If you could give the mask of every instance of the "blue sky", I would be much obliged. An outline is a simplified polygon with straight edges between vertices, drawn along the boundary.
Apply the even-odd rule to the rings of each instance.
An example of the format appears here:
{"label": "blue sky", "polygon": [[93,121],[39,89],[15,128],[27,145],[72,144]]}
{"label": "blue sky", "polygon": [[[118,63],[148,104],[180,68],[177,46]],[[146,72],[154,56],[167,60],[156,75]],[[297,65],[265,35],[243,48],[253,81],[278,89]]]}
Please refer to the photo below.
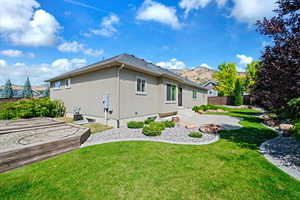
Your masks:
{"label": "blue sky", "polygon": [[128,53],[168,68],[191,68],[201,65],[216,69],[221,62],[236,62],[240,70],[244,70],[246,64],[260,57],[264,45],[270,43],[268,39],[256,32],[255,21],[264,17],[270,17],[275,14],[271,11],[276,7],[275,0],[176,0],[127,0],[119,1],[73,0],[58,0],[54,1],[44,0],[1,0],[0,17],[0,84],[2,84],[9,78],[13,83],[22,84],[28,75],[33,84],[41,84],[46,79],[64,72],[122,53]]}

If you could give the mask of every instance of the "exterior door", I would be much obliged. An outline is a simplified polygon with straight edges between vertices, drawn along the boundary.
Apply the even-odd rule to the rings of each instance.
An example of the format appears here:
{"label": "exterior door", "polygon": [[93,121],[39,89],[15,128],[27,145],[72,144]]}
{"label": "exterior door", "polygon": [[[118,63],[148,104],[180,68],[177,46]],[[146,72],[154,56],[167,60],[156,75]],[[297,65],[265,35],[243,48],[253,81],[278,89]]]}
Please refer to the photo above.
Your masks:
{"label": "exterior door", "polygon": [[178,106],[181,107],[182,107],[182,88],[180,87],[178,87]]}

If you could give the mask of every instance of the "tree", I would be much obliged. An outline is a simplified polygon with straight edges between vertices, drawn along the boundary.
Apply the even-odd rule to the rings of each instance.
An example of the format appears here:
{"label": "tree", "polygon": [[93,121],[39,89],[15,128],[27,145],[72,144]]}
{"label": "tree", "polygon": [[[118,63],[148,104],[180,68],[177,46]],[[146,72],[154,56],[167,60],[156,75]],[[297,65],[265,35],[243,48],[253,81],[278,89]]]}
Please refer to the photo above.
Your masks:
{"label": "tree", "polygon": [[219,93],[220,96],[231,96],[233,93],[235,87],[235,83],[238,77],[237,72],[236,64],[234,63],[224,63],[220,65],[219,66],[219,71],[214,74],[214,78],[217,80],[218,84],[215,88]]}
{"label": "tree", "polygon": [[13,96],[13,92],[12,85],[10,80],[7,80],[4,88],[1,95],[2,98],[12,98]]}
{"label": "tree", "polygon": [[249,92],[250,94],[253,89],[255,85],[256,81],[255,82],[256,78],[257,71],[260,65],[260,62],[259,61],[255,61],[251,62],[251,63],[247,65],[246,71],[246,75],[244,87],[245,91]]}
{"label": "tree", "polygon": [[233,102],[235,106],[239,106],[243,104],[243,92],[242,81],[239,77],[236,81],[235,85],[234,94],[234,102]]}
{"label": "tree", "polygon": [[28,76],[27,79],[26,79],[22,93],[24,98],[29,98],[33,97],[33,94],[29,78]]}
{"label": "tree", "polygon": [[43,91],[42,96],[43,97],[49,97],[50,95],[50,89],[48,85],[47,88]]}
{"label": "tree", "polygon": [[256,86],[254,89],[253,94],[257,102],[258,103],[269,110],[278,111],[284,107],[291,99],[296,98],[300,96],[300,39],[299,35],[300,31],[300,0],[279,0],[278,2],[279,8],[275,11],[278,15],[268,20],[266,19],[257,23],[259,31],[264,35],[268,36],[273,39],[273,44],[266,47],[261,58],[261,67],[257,70]]}

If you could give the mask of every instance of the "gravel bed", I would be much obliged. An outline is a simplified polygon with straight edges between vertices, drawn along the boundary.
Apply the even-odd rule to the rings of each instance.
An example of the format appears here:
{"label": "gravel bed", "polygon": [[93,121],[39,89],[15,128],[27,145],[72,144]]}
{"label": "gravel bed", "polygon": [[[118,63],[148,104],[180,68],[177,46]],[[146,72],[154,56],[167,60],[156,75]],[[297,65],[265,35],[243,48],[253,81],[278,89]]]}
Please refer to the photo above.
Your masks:
{"label": "gravel bed", "polygon": [[209,144],[215,142],[219,140],[219,136],[214,134],[203,134],[203,138],[193,138],[187,135],[193,131],[198,131],[196,130],[187,129],[181,126],[177,126],[173,128],[166,128],[160,136],[150,137],[142,134],[142,129],[131,129],[125,128],[113,129],[105,131],[91,135],[85,143],[80,147],[90,146],[92,145],[106,143],[118,141],[132,141],[136,140],[141,141],[152,141],[172,143],[177,144],[200,145],[205,144]]}
{"label": "gravel bed", "polygon": [[291,176],[299,180],[300,180],[300,141],[297,141],[291,137],[282,137],[280,134],[279,136],[273,139],[267,141],[261,145],[261,151],[263,154],[270,162],[278,167],[287,173]]}

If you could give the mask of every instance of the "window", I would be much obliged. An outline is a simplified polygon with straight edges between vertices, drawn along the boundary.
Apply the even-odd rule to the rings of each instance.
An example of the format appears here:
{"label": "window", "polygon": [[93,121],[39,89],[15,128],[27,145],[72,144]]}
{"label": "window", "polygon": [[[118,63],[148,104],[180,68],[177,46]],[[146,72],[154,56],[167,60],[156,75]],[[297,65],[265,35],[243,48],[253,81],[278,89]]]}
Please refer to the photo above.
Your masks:
{"label": "window", "polygon": [[197,91],[195,90],[192,91],[193,93],[192,97],[194,100],[197,99]]}
{"label": "window", "polygon": [[138,77],[137,79],[136,92],[140,94],[146,94],[146,80],[142,78],[140,78]]}
{"label": "window", "polygon": [[176,86],[171,84],[167,84],[167,101],[176,101]]}
{"label": "window", "polygon": [[54,88],[60,88],[61,86],[61,82],[59,81],[55,81],[54,84]]}
{"label": "window", "polygon": [[66,79],[65,82],[65,88],[71,88],[71,79],[69,78],[70,79]]}

